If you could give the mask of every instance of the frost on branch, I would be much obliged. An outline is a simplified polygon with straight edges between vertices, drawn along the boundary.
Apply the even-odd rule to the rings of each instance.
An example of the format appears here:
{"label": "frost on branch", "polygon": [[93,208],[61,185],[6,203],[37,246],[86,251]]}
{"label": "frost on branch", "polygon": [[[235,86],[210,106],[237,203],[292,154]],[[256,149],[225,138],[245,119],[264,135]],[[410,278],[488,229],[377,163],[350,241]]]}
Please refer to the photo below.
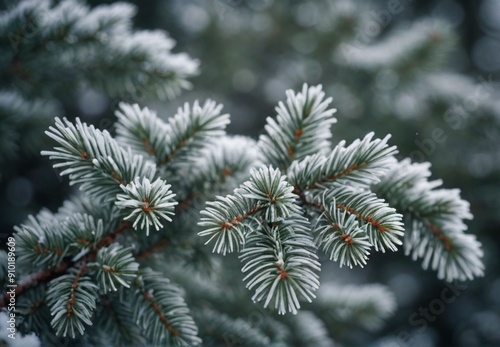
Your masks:
{"label": "frost on branch", "polygon": [[159,221],[164,220],[171,222],[173,220],[168,216],[174,214],[174,207],[179,203],[173,199],[175,195],[170,189],[170,185],[159,179],[151,183],[146,177],[142,181],[137,177],[134,181],[125,186],[122,185],[121,187],[125,193],[117,195],[117,200],[116,205],[124,210],[128,214],[124,219],[133,221],[133,227],[136,228],[146,229],[146,234],[149,235],[149,230],[150,226],[154,226],[157,231],[164,225]]}

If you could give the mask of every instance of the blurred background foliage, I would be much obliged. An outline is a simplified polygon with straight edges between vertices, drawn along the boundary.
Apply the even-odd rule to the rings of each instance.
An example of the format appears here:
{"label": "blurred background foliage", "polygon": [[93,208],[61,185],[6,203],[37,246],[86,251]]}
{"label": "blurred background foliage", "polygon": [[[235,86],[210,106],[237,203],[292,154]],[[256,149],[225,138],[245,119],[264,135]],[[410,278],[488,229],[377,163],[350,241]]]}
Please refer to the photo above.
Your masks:
{"label": "blurred background foliage", "polygon": [[[98,90],[65,88],[58,91],[59,107],[45,111],[71,118],[78,116],[99,127],[111,129],[115,119],[113,113],[119,101],[136,102],[156,110],[165,117],[175,114],[176,108],[186,101],[211,98],[224,104],[225,111],[231,114],[230,133],[257,137],[268,116],[273,116],[276,103],[284,98],[286,89],[298,89],[304,83],[323,84],[326,94],[333,97],[339,122],[332,127],[334,139],[351,141],[373,130],[380,137],[392,133],[391,143],[398,146],[402,157],[431,162],[434,176],[442,178],[446,188],[459,187],[465,200],[470,201],[474,220],[469,223],[469,233],[477,234],[485,249],[486,277],[466,284],[455,301],[446,305],[443,313],[428,321],[426,330],[408,321],[412,314],[430,305],[446,287],[432,272],[422,270],[419,264],[400,254],[374,254],[370,263],[363,269],[335,269],[321,275],[339,283],[381,282],[388,285],[396,295],[398,310],[377,335],[369,335],[375,346],[495,346],[500,344],[500,273],[499,268],[500,186],[500,89],[497,82],[500,70],[500,3],[494,0],[474,1],[341,1],[203,0],[135,1],[138,11],[134,24],[137,28],[166,30],[178,42],[175,51],[187,53],[201,62],[201,73],[192,80],[193,90],[172,101],[159,101],[137,93],[133,95],[123,93],[112,98]],[[7,234],[30,213],[35,213],[43,206],[55,210],[71,190],[38,152],[49,145],[41,131],[48,123],[20,135],[24,139],[39,139],[18,157],[3,160],[0,193],[0,219],[3,233]],[[345,340],[355,344],[366,340],[358,336],[349,336],[347,327],[341,330]],[[114,1],[87,1],[92,5]]]}

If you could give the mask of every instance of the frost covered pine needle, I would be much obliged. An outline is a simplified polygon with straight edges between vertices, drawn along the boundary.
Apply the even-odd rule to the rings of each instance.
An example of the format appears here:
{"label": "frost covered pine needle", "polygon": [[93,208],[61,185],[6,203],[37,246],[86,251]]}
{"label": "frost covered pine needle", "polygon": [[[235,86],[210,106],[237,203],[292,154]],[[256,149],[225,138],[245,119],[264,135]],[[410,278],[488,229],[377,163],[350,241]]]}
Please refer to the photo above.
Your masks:
{"label": "frost covered pine needle", "polygon": [[138,226],[142,229],[146,228],[146,234],[149,235],[149,229],[152,224],[157,230],[163,227],[161,220],[172,221],[169,215],[174,215],[174,207],[179,203],[173,199],[175,195],[170,189],[171,186],[161,179],[158,179],[152,183],[146,177],[141,180],[138,176],[135,180],[127,185],[120,185],[125,193],[118,195],[116,205],[130,213],[124,218],[127,220],[132,220],[134,229]]}

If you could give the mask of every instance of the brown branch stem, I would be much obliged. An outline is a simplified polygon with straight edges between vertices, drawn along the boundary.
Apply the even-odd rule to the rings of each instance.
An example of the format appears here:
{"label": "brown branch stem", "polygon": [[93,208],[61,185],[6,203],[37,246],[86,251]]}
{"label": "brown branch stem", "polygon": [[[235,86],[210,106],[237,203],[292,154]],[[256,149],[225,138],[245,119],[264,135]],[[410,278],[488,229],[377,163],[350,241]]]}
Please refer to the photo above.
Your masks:
{"label": "brown branch stem", "polygon": [[[25,291],[39,283],[43,283],[48,282],[66,272],[68,269],[76,264],[70,261],[65,261],[52,268],[38,271],[27,276],[21,281],[15,289],[15,293],[16,297],[22,295]],[[132,222],[124,221],[116,229],[97,243],[90,253],[77,262],[84,266],[89,261],[93,261],[95,258],[99,249],[110,245],[116,238],[119,235],[132,226]],[[10,295],[5,292],[0,303],[0,308],[4,306],[6,302],[10,299]]]}
{"label": "brown branch stem", "polygon": [[149,293],[145,292],[143,292],[144,297],[150,304],[157,315],[159,316],[160,320],[164,325],[169,332],[174,336],[179,336],[179,331],[172,327],[172,326],[168,319],[166,318],[161,309],[158,305],[154,299]]}
{"label": "brown branch stem", "polygon": [[153,254],[162,250],[166,248],[170,245],[170,241],[166,239],[163,239],[156,243],[152,246],[143,250],[137,254],[135,255],[135,259],[139,261],[140,261],[148,257]]}
{"label": "brown branch stem", "polygon": [[323,183],[333,181],[345,175],[347,175],[353,172],[354,170],[364,168],[362,167],[366,166],[366,162],[364,162],[360,164],[355,163],[353,164],[349,167],[339,172],[319,180],[319,181],[306,187],[306,189],[315,189],[320,187],[317,187]]}
{"label": "brown branch stem", "polygon": [[432,224],[427,224],[427,226],[431,231],[444,245],[446,251],[449,252],[452,250],[452,245],[450,239],[446,236],[444,234],[440,228],[436,225]]}

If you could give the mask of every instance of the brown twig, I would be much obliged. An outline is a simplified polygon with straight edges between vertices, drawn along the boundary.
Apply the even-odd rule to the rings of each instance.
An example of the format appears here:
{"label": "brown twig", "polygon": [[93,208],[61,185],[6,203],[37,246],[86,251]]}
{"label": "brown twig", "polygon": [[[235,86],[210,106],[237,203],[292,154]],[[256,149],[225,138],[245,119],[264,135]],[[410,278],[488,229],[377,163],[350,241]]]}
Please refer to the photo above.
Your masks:
{"label": "brown twig", "polygon": [[367,164],[364,162],[360,164],[355,163],[349,167],[337,173],[325,178],[321,179],[317,182],[306,187],[306,189],[314,189],[318,188],[319,185],[323,183],[333,181],[345,175],[352,173],[354,170],[363,168]]}
{"label": "brown twig", "polygon": [[135,255],[135,259],[139,261],[144,259],[155,253],[164,249],[170,245],[170,241],[166,239],[163,239],[149,248],[143,250],[137,254]]}
{"label": "brown twig", "polygon": [[446,236],[444,234],[441,229],[437,226],[433,224],[427,224],[427,226],[431,231],[444,245],[446,251],[449,252],[452,250],[452,245],[450,239]]}
{"label": "brown twig", "polygon": [[[26,276],[18,285],[15,289],[15,293],[16,297],[20,295],[30,288],[33,287],[39,283],[48,282],[66,272],[68,268],[72,267],[76,264],[67,260],[57,265],[56,267],[39,271]],[[132,226],[132,222],[124,221],[116,229],[97,243],[90,253],[78,262],[84,266],[88,262],[94,260],[99,249],[110,245],[116,238],[119,235]],[[9,296],[5,292],[0,303],[0,308],[4,306],[7,301],[8,303]]]}
{"label": "brown twig", "polygon": [[174,336],[179,336],[179,331],[172,327],[171,323],[168,320],[163,313],[161,309],[158,305],[154,299],[149,293],[145,292],[143,294],[145,299],[149,302],[156,314],[159,316],[160,320],[164,325],[169,332]]}

